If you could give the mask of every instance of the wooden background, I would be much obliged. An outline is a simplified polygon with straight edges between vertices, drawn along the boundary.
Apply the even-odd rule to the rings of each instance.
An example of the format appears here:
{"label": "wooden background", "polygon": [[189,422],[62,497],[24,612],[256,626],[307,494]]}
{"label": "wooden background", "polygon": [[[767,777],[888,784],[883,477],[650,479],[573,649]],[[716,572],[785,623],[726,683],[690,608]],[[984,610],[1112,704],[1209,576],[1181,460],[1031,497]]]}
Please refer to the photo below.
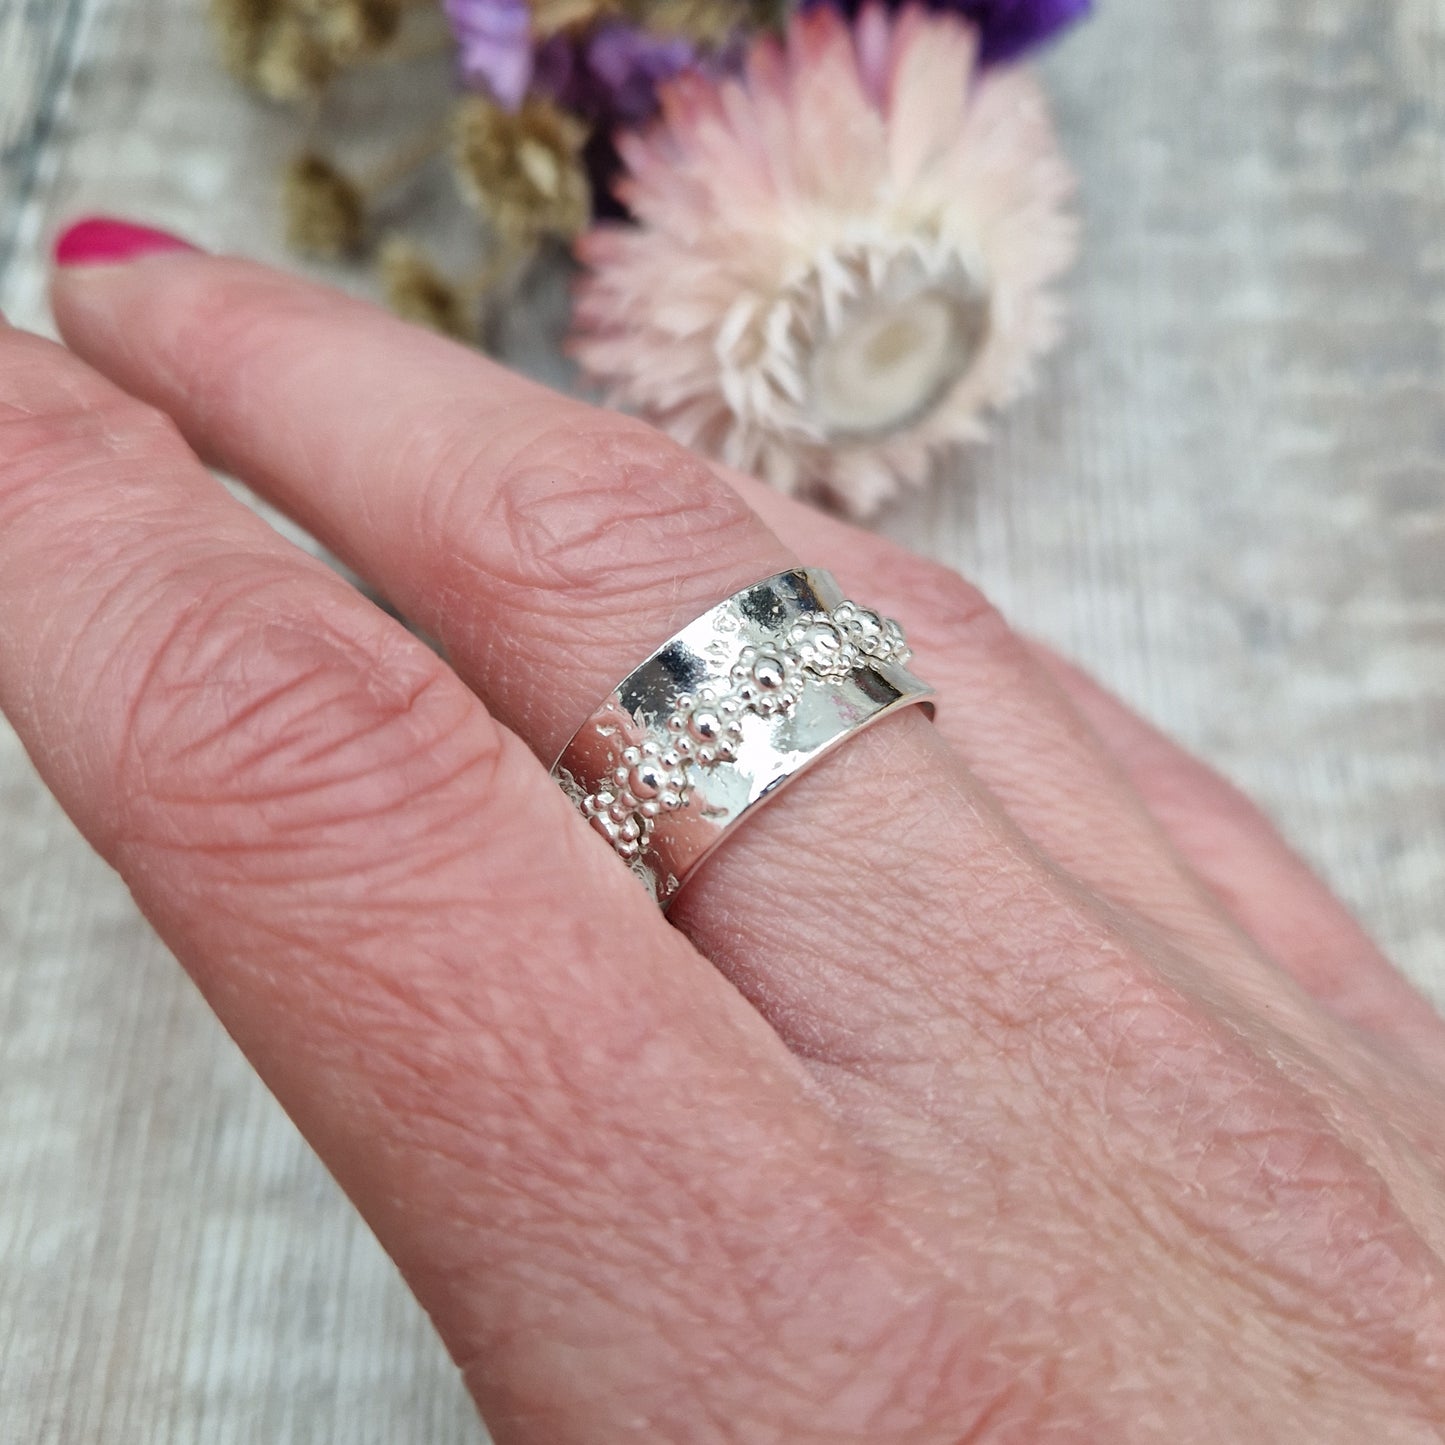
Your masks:
{"label": "wooden background", "polygon": [[[1257,795],[1420,983],[1445,999],[1445,6],[1424,0],[1102,0],[1102,15],[1048,59],[1062,130],[1082,176],[1087,235],[1070,345],[989,451],[969,459],[954,482],[908,502],[884,526],[975,576],[1017,620],[1072,652]],[[5,1445],[298,1445],[478,1442],[482,1437],[443,1353],[373,1242],[134,912],[125,890],[81,845],[0,727],[0,1441]],[[115,209],[178,228],[208,245],[278,257],[273,170],[294,129],[285,117],[243,99],[217,74],[199,0],[0,0],[0,305],[15,323],[45,329],[43,250],[60,222],[82,210]],[[358,136],[379,132],[400,91],[346,100]],[[512,329],[523,359],[545,366],[546,326],[530,318]]]}

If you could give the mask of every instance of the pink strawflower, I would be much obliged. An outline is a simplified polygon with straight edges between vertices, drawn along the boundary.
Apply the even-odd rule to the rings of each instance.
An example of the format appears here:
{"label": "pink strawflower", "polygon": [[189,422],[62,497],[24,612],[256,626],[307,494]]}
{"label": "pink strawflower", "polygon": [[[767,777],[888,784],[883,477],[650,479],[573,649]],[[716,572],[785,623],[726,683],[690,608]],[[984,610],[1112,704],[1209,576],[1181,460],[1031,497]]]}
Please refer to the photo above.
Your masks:
{"label": "pink strawflower", "polygon": [[784,41],[755,42],[738,79],[719,80],[688,73],[662,89],[662,115],[650,129],[618,138],[626,172],[618,188],[637,225],[599,224],[578,245],[587,273],[579,286],[571,350],[615,402],[648,416],[685,443],[791,493],[827,498],[858,516],[872,512],[902,484],[925,479],[940,451],[984,435],[983,414],[1024,390],[1034,362],[1059,336],[1059,307],[1044,289],[1074,257],[1076,226],[1066,207],[1073,179],[1057,149],[1042,92],[1030,72],[1014,67],[979,72],[977,30],[958,16],[867,7],[853,24],[826,6],[792,17]]}

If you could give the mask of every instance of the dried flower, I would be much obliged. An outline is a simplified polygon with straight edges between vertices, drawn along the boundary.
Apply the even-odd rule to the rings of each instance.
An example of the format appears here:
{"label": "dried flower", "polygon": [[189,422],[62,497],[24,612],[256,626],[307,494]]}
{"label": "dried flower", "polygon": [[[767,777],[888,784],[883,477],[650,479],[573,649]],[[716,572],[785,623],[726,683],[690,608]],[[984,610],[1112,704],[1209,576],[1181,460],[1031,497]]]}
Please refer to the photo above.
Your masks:
{"label": "dried flower", "polygon": [[716,48],[725,45],[742,30],[766,22],[759,5],[737,0],[629,0],[625,10],[626,17],[638,28],[654,35],[686,39],[699,48]]}
{"label": "dried flower", "polygon": [[222,60],[241,80],[270,99],[288,103],[313,98],[323,90],[337,69],[335,59],[312,25],[296,10],[293,0],[212,0],[211,15],[221,41]]}
{"label": "dried flower", "polygon": [[527,0],[444,0],[444,10],[458,43],[459,67],[465,84],[485,91],[497,104],[511,111],[519,108],[533,78],[534,38],[531,8]]}
{"label": "dried flower", "polygon": [[458,340],[469,341],[475,337],[475,322],[466,298],[430,261],[419,248],[401,237],[391,237],[381,246],[378,263],[388,304],[401,317]]}
{"label": "dried flower", "polygon": [[524,246],[550,235],[571,239],[583,230],[591,217],[591,190],[582,161],[588,131],[583,123],[540,96],[531,96],[513,113],[478,96],[465,99],[457,108],[454,131],[454,158],[464,195],[487,217],[507,245]]}
{"label": "dried flower", "polygon": [[693,63],[698,52],[692,42],[680,37],[656,35],[621,22],[605,22],[577,40],[560,36],[542,48],[537,57],[535,82],[539,92],[553,98],[559,105],[601,128],[640,124],[656,113],[658,84],[679,74]]}
{"label": "dried flower", "polygon": [[211,0],[210,15],[219,39],[223,63],[241,79],[249,81],[257,55],[279,11],[279,0]]}
{"label": "dried flower", "polygon": [[360,252],[365,236],[366,214],[365,198],[360,186],[328,159],[315,152],[306,152],[294,158],[286,172],[283,199],[288,244],[299,251],[331,260]]}
{"label": "dried flower", "polygon": [[333,58],[314,31],[298,18],[289,14],[282,14],[270,29],[257,55],[250,79],[255,88],[272,100],[289,103],[312,99],[320,94],[335,74],[336,66]]}
{"label": "dried flower", "polygon": [[934,0],[944,8],[956,10],[979,26],[982,34],[980,61],[986,65],[1012,61],[1049,40],[1061,31],[1090,13],[1093,0]]}
{"label": "dried flower", "polygon": [[[1011,62],[1051,39],[1059,32],[1092,12],[1093,0],[924,0],[926,7],[937,12],[960,15],[978,27],[981,38],[979,59],[981,64],[988,65]],[[867,0],[825,0],[855,17]],[[890,8],[897,9],[901,0],[889,0]]]}
{"label": "dried flower", "polygon": [[297,14],[310,27],[313,34],[335,62],[344,65],[379,51],[394,39],[400,27],[404,7],[403,0],[290,0]]}
{"label": "dried flower", "polygon": [[826,7],[793,18],[784,45],[766,39],[752,46],[740,82],[687,74],[662,90],[662,118],[650,132],[623,135],[618,142],[629,173],[621,189],[639,224],[597,226],[577,247],[590,273],[578,288],[572,352],[617,402],[643,412],[684,442],[789,491],[827,498],[862,516],[872,511],[903,484],[924,479],[939,451],[983,434],[982,414],[1024,389],[1034,361],[1058,335],[1056,305],[1044,290],[1073,257],[1075,227],[1064,206],[1072,178],[1056,148],[1041,91],[1030,74],[1017,68],[978,72],[978,32],[959,18],[909,10],[893,18],[876,6],[863,10],[855,27]]}

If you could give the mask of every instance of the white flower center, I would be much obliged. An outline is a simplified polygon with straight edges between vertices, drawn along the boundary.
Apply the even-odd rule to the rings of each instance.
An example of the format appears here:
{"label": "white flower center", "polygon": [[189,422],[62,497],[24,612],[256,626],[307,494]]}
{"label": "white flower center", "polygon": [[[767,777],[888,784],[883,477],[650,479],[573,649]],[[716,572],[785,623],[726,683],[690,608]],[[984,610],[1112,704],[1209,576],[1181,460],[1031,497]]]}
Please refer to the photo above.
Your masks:
{"label": "white flower center", "polygon": [[878,298],[863,306],[815,349],[810,366],[810,412],[815,423],[831,438],[866,438],[884,436],[920,421],[942,401],[975,361],[988,330],[988,302],[976,292],[966,295],[939,286],[896,300]]}
{"label": "white flower center", "polygon": [[886,236],[825,246],[771,301],[739,303],[730,312],[715,342],[721,389],[734,415],[762,431],[805,446],[878,440],[904,432],[928,419],[948,398],[988,347],[992,326],[992,290],[981,262],[952,245],[918,236]]}

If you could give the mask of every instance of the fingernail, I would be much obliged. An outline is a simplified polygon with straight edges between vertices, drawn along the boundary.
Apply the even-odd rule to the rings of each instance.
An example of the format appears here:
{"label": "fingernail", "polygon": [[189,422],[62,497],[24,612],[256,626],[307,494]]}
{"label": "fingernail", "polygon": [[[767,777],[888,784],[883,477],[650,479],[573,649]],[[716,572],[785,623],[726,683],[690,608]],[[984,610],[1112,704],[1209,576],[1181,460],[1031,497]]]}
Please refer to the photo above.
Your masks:
{"label": "fingernail", "polygon": [[122,264],[145,256],[178,251],[197,251],[196,247],[179,237],[161,230],[137,225],[115,218],[99,216],[82,219],[70,226],[56,239],[53,258],[59,267],[100,266]]}

